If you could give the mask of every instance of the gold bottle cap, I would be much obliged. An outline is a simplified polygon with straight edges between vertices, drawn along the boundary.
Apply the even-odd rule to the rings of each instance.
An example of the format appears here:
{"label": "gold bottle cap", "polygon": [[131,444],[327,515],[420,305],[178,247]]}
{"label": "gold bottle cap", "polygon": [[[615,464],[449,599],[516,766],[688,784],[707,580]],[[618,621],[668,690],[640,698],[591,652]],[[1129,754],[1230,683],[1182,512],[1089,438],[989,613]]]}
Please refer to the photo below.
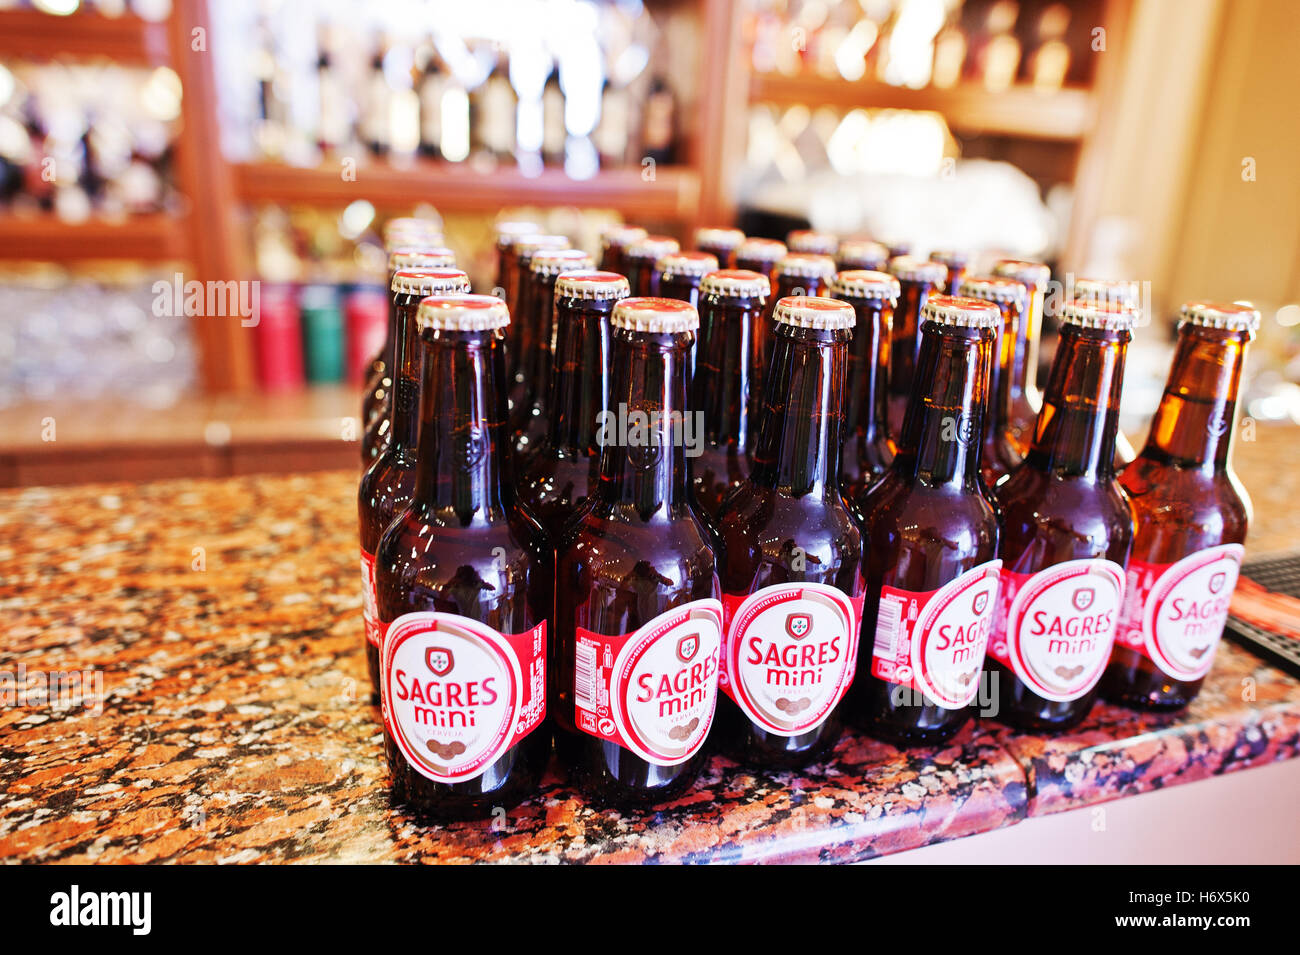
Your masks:
{"label": "gold bottle cap", "polygon": [[593,300],[615,300],[626,298],[630,293],[629,281],[623,276],[613,272],[590,270],[579,270],[562,272],[556,280],[556,296]]}
{"label": "gold bottle cap", "polygon": [[1074,299],[1085,301],[1103,301],[1116,302],[1136,309],[1140,303],[1138,282],[1126,280],[1112,280],[1081,278],[1074,281]]}
{"label": "gold bottle cap", "polygon": [[525,235],[541,234],[541,229],[539,225],[529,221],[516,220],[498,222],[495,226],[496,241],[498,248],[510,248],[513,244],[514,240]]}
{"label": "gold bottle cap", "polygon": [[534,253],[530,261],[530,270],[533,275],[557,275],[563,272],[579,270],[590,270],[595,266],[592,259],[585,251],[574,249],[564,249],[560,250],[540,250]]}
{"label": "gold bottle cap", "polygon": [[935,284],[944,281],[947,275],[947,267],[941,263],[906,254],[892,257],[888,264],[888,270],[901,281],[920,282]]}
{"label": "gold bottle cap", "polygon": [[1059,318],[1062,323],[1110,331],[1131,331],[1138,313],[1132,308],[1119,303],[1102,301],[1082,301],[1077,299],[1066,303],[1060,309]]}
{"label": "gold bottle cap", "polygon": [[958,293],[962,297],[979,299],[1000,304],[1009,303],[1019,303],[1023,309],[1028,297],[1028,291],[1025,285],[1014,279],[1000,276],[967,276],[961,281]]}
{"label": "gold bottle cap", "polygon": [[478,331],[500,329],[510,324],[509,308],[501,299],[486,295],[459,294],[430,296],[421,301],[417,313],[417,323],[420,328],[448,331]]}
{"label": "gold bottle cap", "polygon": [[1238,331],[1247,331],[1253,336],[1257,333],[1261,319],[1260,312],[1248,303],[1215,303],[1198,301],[1184,304],[1180,309],[1180,325],[1187,324]]}
{"label": "gold bottle cap", "polygon": [[886,300],[892,303],[896,301],[900,291],[899,282],[895,277],[884,272],[861,269],[838,271],[832,284],[832,291],[837,296],[844,297]]}
{"label": "gold bottle cap", "polygon": [[881,270],[887,266],[889,257],[888,249],[881,243],[867,239],[846,239],[840,242],[835,258],[841,265],[850,270]]}
{"label": "gold bottle cap", "polygon": [[1001,323],[1001,312],[993,303],[979,299],[941,295],[933,295],[928,297],[921,311],[921,320],[945,325],[975,328],[997,328]]}
{"label": "gold bottle cap", "polygon": [[1050,279],[1050,269],[1046,264],[1021,260],[1007,259],[1001,259],[995,263],[992,273],[996,276],[1014,279],[1034,291],[1045,287]]}
{"label": "gold bottle cap", "polygon": [[932,251],[929,256],[930,261],[938,262],[949,268],[956,267],[960,268],[964,267],[969,263],[971,256],[966,252],[958,250],[947,249]]}
{"label": "gold bottle cap", "polygon": [[390,272],[405,268],[450,268],[456,265],[454,252],[450,249],[436,245],[410,245],[389,251],[388,268]]}
{"label": "gold bottle cap", "polygon": [[701,296],[708,295],[739,298],[767,298],[771,293],[770,281],[767,275],[749,270],[719,270],[708,273],[701,281],[700,290]]}
{"label": "gold bottle cap", "polygon": [[538,251],[567,249],[571,247],[571,243],[566,236],[535,233],[514,237],[510,247],[518,254],[529,258]]}
{"label": "gold bottle cap", "polygon": [[757,261],[767,263],[776,263],[788,253],[787,247],[780,241],[763,238],[748,237],[737,249],[736,256],[738,261]]}
{"label": "gold bottle cap", "polygon": [[678,252],[680,248],[678,241],[670,237],[659,235],[649,235],[625,247],[625,257],[632,259],[648,259],[655,262],[667,255]]}
{"label": "gold bottle cap", "polygon": [[679,300],[650,297],[623,298],[615,305],[611,318],[611,325],[618,328],[639,332],[659,334],[669,334],[697,330],[699,325],[698,313],[692,304]]}
{"label": "gold bottle cap", "polygon": [[777,276],[830,279],[836,272],[834,260],[828,255],[809,253],[789,253],[777,262],[775,270]]}
{"label": "gold bottle cap", "polygon": [[780,299],[775,306],[772,319],[777,323],[796,327],[823,330],[852,329],[856,324],[856,313],[850,304],[834,298],[805,296],[792,296]]}
{"label": "gold bottle cap", "polygon": [[706,247],[711,249],[716,248],[731,250],[738,248],[747,238],[741,230],[733,228],[707,227],[701,227],[694,232],[694,242],[697,248]]}
{"label": "gold bottle cap", "polygon": [[602,248],[624,248],[647,237],[648,233],[644,228],[622,224],[616,224],[603,227],[600,232]]}
{"label": "gold bottle cap", "polygon": [[812,230],[794,230],[787,235],[786,244],[790,252],[826,255],[834,255],[839,246],[839,240],[834,234]]}
{"label": "gold bottle cap", "polygon": [[656,268],[664,278],[680,275],[691,277],[700,277],[719,268],[718,259],[713,254],[697,251],[682,251],[667,255],[658,260]]}
{"label": "gold bottle cap", "polygon": [[394,273],[391,285],[391,291],[396,294],[425,296],[468,293],[470,289],[469,278],[464,271],[452,268],[434,268],[413,267],[399,269]]}

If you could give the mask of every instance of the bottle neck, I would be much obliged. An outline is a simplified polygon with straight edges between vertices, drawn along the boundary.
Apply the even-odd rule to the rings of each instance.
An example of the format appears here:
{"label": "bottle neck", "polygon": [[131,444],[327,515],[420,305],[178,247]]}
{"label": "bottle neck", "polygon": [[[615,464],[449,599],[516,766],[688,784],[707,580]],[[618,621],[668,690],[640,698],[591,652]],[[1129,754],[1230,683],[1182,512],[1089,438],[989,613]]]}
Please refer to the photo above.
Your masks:
{"label": "bottle neck", "polygon": [[997,359],[990,364],[990,387],[992,418],[991,427],[1000,432],[1008,429],[1016,400],[1024,394],[1024,382],[1026,350],[1023,335],[1026,320],[1019,304],[1015,302],[998,303],[1002,318],[1000,333],[996,343]]}
{"label": "bottle neck", "polygon": [[900,281],[900,296],[893,315],[893,323],[891,335],[889,387],[889,394],[905,398],[910,396],[914,379],[919,346],[918,328],[921,310],[933,290],[931,282]]}
{"label": "bottle neck", "polygon": [[688,302],[698,308],[699,302],[699,287],[703,277],[683,274],[674,274],[661,277],[660,282],[659,294],[663,297]]}
{"label": "bottle neck", "polygon": [[845,434],[858,434],[868,443],[884,436],[888,413],[888,390],[890,351],[890,332],[894,310],[887,300],[846,297],[843,299],[853,305],[856,313],[856,323],[848,349],[847,378],[847,396],[844,403]]}
{"label": "bottle neck", "polygon": [[980,440],[987,398],[988,378],[994,335],[993,328],[977,329],[926,322],[921,325],[914,377],[899,440],[899,446],[893,467],[907,479],[930,486],[950,486],[978,493]]}
{"label": "bottle neck", "polygon": [[673,516],[688,501],[685,444],[688,438],[698,439],[694,423],[686,415],[686,384],[685,365],[695,333],[655,334],[614,329],[612,335],[612,368],[609,407],[603,412],[599,434],[601,450],[599,495],[606,505],[628,505],[641,521]]}
{"label": "bottle neck", "polygon": [[429,330],[422,333],[424,364],[421,400],[421,421],[415,499],[421,506],[453,510],[464,526],[477,517],[485,517],[509,503],[502,496],[509,493],[508,464],[505,458],[504,391],[504,361],[501,331],[457,332]]}
{"label": "bottle neck", "polygon": [[1153,420],[1144,455],[1161,457],[1182,466],[1226,470],[1232,441],[1238,393],[1249,337],[1247,333],[1184,324],[1180,331],[1177,348],[1168,381]]}
{"label": "bottle neck", "polygon": [[605,358],[609,353],[610,326],[608,320],[616,300],[590,300],[562,298],[556,301],[554,316],[556,332],[554,356],[548,401],[548,438],[550,449],[572,456],[591,456],[598,453],[597,424],[600,413],[606,406],[609,387],[608,371]]}
{"label": "bottle neck", "polygon": [[1131,332],[1098,330],[1067,323],[1062,325],[1059,343],[1046,388],[1043,407],[1038,416],[1027,464],[1063,477],[1085,477],[1099,481],[1114,477],[1114,458],[1124,366]]}
{"label": "bottle neck", "polygon": [[535,274],[531,277],[529,297],[530,310],[523,318],[532,325],[531,349],[527,352],[527,366],[530,370],[530,385],[535,405],[542,407],[549,394],[555,331],[554,316],[554,290],[558,275]]}
{"label": "bottle neck", "polygon": [[750,478],[755,485],[779,490],[796,497],[837,488],[842,420],[841,407],[850,330],[827,331],[797,328],[782,324],[775,327],[770,373],[765,376],[759,424],[759,437]]}
{"label": "bottle neck", "polygon": [[762,298],[719,298],[703,303],[695,369],[692,381],[692,408],[702,410],[705,440],[712,446],[723,446],[733,443],[739,452],[747,451],[748,410],[747,401],[751,384],[752,339],[763,308]]}
{"label": "bottle neck", "polygon": [[396,334],[395,345],[396,367],[392,372],[393,380],[390,428],[391,439],[390,450],[396,454],[416,453],[420,423],[420,397],[422,368],[420,339],[416,319],[420,296],[403,296],[396,300]]}

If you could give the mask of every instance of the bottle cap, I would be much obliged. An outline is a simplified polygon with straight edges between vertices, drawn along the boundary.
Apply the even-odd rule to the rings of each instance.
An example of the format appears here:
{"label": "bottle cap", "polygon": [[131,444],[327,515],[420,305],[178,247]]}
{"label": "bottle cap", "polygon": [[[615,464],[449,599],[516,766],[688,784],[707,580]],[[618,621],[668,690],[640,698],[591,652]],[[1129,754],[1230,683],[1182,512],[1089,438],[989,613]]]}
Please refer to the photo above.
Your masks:
{"label": "bottle cap", "polygon": [[1023,309],[1028,297],[1028,291],[1025,285],[1011,278],[996,276],[967,276],[961,282],[958,292],[962,297],[979,299],[1000,304],[1009,303],[1019,303]]}
{"label": "bottle cap", "polygon": [[498,248],[507,248],[511,247],[515,239],[525,235],[540,234],[541,230],[540,226],[532,222],[519,220],[498,222],[495,226],[496,240]]}
{"label": "bottle cap", "polygon": [[391,291],[396,294],[425,296],[449,294],[461,294],[470,292],[470,283],[467,274],[459,269],[449,268],[433,268],[414,267],[398,269],[394,274],[391,284]]}
{"label": "bottle cap", "polygon": [[413,245],[397,248],[389,252],[388,269],[394,272],[399,269],[408,268],[450,268],[456,265],[454,253],[451,249],[434,245]]}
{"label": "bottle cap", "polygon": [[947,267],[941,263],[905,254],[892,257],[888,264],[888,270],[901,281],[940,283],[947,277]]}
{"label": "bottle cap", "polygon": [[442,225],[440,221],[407,217],[398,217],[389,220],[384,224],[382,234],[385,247],[391,249],[408,243],[399,240],[412,238],[422,240],[436,239],[439,245],[442,241]]}
{"label": "bottle cap", "polygon": [[593,260],[585,251],[574,249],[563,249],[559,250],[539,250],[532,255],[529,268],[533,275],[557,275],[563,272],[578,270],[591,270],[594,266]]}
{"label": "bottle cap", "polygon": [[1135,310],[1119,303],[1102,301],[1081,301],[1076,299],[1066,303],[1060,309],[1059,318],[1062,323],[1110,331],[1131,331],[1137,315]]}
{"label": "bottle cap", "polygon": [[810,253],[789,253],[777,262],[775,271],[777,276],[820,278],[831,278],[835,272],[835,262],[830,256]]}
{"label": "bottle cap", "polygon": [[928,297],[921,311],[921,320],[945,325],[976,328],[995,328],[1001,325],[1001,312],[993,303],[979,299],[941,295],[933,295]]}
{"label": "bottle cap", "polygon": [[602,248],[624,248],[647,237],[648,233],[644,228],[622,224],[616,224],[603,227],[600,232]]}
{"label": "bottle cap", "polygon": [[565,271],[556,280],[556,296],[594,300],[615,300],[626,298],[630,293],[629,281],[623,276],[613,272],[589,270]]}
{"label": "bottle cap", "polygon": [[842,297],[888,300],[892,303],[897,301],[900,290],[898,280],[893,276],[883,272],[859,269],[838,272],[832,284],[832,289],[835,295]]}
{"label": "bottle cap", "polygon": [[1050,278],[1050,269],[1045,264],[1020,260],[1002,259],[995,263],[993,270],[994,275],[1013,279],[1020,282],[1033,291],[1045,287]]}
{"label": "bottle cap", "polygon": [[867,269],[881,270],[887,266],[889,256],[888,249],[881,243],[867,239],[848,239],[841,241],[835,257],[840,264],[848,269],[862,270]]}
{"label": "bottle cap", "polygon": [[749,237],[737,249],[736,255],[737,260],[756,261],[768,263],[775,263],[785,256],[788,251],[784,243],[770,239]]}
{"label": "bottle cap", "polygon": [[1134,308],[1139,307],[1140,299],[1138,285],[1135,281],[1081,278],[1074,281],[1074,298],[1083,301],[1105,301],[1116,302]]}
{"label": "bottle cap", "polygon": [[966,251],[950,250],[933,250],[929,256],[930,261],[938,262],[949,268],[956,267],[964,267],[969,263],[971,256]]}
{"label": "bottle cap", "polygon": [[664,278],[679,275],[694,277],[700,277],[719,268],[718,259],[710,253],[695,251],[685,251],[668,254],[657,261],[656,268]]}
{"label": "bottle cap", "polygon": [[665,334],[677,333],[697,330],[699,325],[698,314],[694,306],[681,300],[647,297],[623,298],[615,305],[611,318],[611,326],[638,332]]}
{"label": "bottle cap", "polygon": [[852,329],[856,324],[856,313],[850,304],[833,298],[804,296],[783,297],[776,303],[772,318],[776,323],[797,327],[824,330]]}
{"label": "bottle cap", "polygon": [[417,311],[417,323],[420,328],[450,331],[477,331],[498,329],[509,325],[510,321],[508,306],[501,299],[486,295],[458,294],[429,296],[421,301]]}
{"label": "bottle cap", "polygon": [[740,246],[747,238],[741,230],[733,228],[703,227],[696,230],[694,236],[694,241],[697,248],[703,247],[733,250]]}
{"label": "bottle cap", "polygon": [[794,230],[787,235],[786,244],[791,252],[827,255],[834,255],[839,245],[839,240],[834,234],[812,230]]}
{"label": "bottle cap", "polygon": [[700,283],[700,294],[739,298],[767,298],[771,293],[770,282],[767,275],[749,270],[718,270],[706,274]]}
{"label": "bottle cap", "polygon": [[1184,304],[1180,309],[1180,325],[1187,324],[1238,331],[1246,331],[1253,335],[1257,333],[1261,319],[1260,312],[1248,303],[1215,303],[1198,301]]}
{"label": "bottle cap", "polygon": [[680,247],[678,241],[670,237],[658,235],[649,235],[625,247],[625,257],[633,259],[648,259],[656,262],[665,256],[679,251]]}
{"label": "bottle cap", "polygon": [[514,237],[510,247],[520,256],[530,257],[538,251],[567,249],[572,245],[567,237],[559,235],[533,233]]}

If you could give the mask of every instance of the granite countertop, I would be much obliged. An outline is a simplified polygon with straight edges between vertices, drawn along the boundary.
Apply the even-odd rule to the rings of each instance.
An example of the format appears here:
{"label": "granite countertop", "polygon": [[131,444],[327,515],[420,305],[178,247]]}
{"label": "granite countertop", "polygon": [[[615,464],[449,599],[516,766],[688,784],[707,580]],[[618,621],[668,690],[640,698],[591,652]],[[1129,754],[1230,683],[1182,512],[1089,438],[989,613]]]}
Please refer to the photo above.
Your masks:
{"label": "granite countertop", "polygon": [[[827,762],[800,773],[756,773],[717,756],[691,794],[651,811],[629,814],[590,808],[553,769],[538,796],[495,820],[426,827],[389,802],[378,709],[370,704],[362,642],[355,530],[355,473],[0,491],[0,626],[0,860],[89,862],[436,861],[636,862],[853,861],[1014,824],[1022,819],[1296,756],[1300,749],[1300,682],[1226,642],[1198,700],[1185,713],[1157,718],[1103,704],[1074,732],[1052,739],[1015,734],[994,724],[971,724],[947,747],[904,751],[850,733]],[[1265,487],[1273,516],[1249,542],[1252,553],[1279,548],[1296,539],[1289,503],[1300,490],[1300,468],[1278,449],[1298,444],[1290,430],[1238,463],[1249,488]],[[102,709],[74,699],[50,706],[34,692],[42,677],[55,672],[102,684]]]}

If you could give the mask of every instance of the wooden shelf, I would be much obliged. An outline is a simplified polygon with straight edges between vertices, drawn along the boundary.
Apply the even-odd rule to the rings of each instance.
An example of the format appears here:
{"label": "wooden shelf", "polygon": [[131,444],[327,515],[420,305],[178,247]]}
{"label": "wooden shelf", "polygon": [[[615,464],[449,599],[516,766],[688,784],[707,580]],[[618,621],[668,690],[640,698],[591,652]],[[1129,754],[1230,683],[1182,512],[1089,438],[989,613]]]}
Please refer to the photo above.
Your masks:
{"label": "wooden shelf", "polygon": [[612,208],[628,216],[646,219],[680,219],[692,216],[700,198],[699,177],[693,168],[677,166],[656,168],[653,180],[645,181],[639,168],[602,171],[590,180],[572,180],[560,170],[546,169],[537,177],[526,176],[514,168],[502,167],[483,173],[469,166],[420,161],[407,167],[376,163],[357,167],[356,181],[344,181],[337,166],[303,168],[273,163],[240,164],[233,168],[236,195],[244,201],[341,205],[363,198],[382,208],[405,210],[424,200],[440,209],[474,211],[513,205],[578,205]]}
{"label": "wooden shelf", "polygon": [[151,66],[169,61],[167,23],[147,21],[135,16],[107,17],[96,13],[80,12],[67,16],[57,16],[33,10],[16,9],[0,11],[0,56],[21,59],[86,58],[107,58],[121,63]]}
{"label": "wooden shelf", "polygon": [[987,133],[1037,139],[1078,141],[1090,133],[1094,120],[1094,101],[1089,89],[1069,88],[1046,93],[1024,85],[993,93],[971,84],[952,88],[907,89],[869,80],[853,82],[816,76],[789,76],[755,73],[750,83],[750,100],[782,106],[804,105],[810,108],[829,106],[847,111],[858,107],[931,111],[941,113],[952,129],[968,133]]}
{"label": "wooden shelf", "polygon": [[184,258],[186,245],[182,229],[182,221],[164,214],[140,214],[117,220],[92,219],[82,223],[65,223],[51,216],[8,216],[0,220],[0,259],[41,261],[128,260],[166,261]]}

